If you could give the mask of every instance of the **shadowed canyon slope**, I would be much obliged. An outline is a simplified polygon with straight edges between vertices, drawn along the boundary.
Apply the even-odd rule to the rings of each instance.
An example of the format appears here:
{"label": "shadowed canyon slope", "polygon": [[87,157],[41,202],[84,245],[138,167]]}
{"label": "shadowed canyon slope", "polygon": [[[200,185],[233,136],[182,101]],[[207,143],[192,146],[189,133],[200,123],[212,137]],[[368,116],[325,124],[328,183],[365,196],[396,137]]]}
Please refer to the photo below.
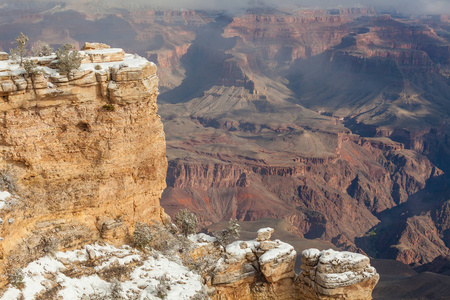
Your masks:
{"label": "shadowed canyon slope", "polygon": [[[7,51],[10,41],[22,30],[34,40],[42,39],[54,44],[58,41],[75,43],[90,39],[117,45],[128,44],[128,51],[144,55],[159,64],[161,112],[166,131],[169,166],[162,204],[171,216],[184,206],[197,213],[204,225],[234,218],[249,221],[267,217],[283,218],[296,227],[298,236],[327,239],[340,247],[354,250],[361,248],[368,254],[382,258],[393,258],[412,265],[430,264],[436,257],[449,255],[448,192],[449,151],[448,120],[450,106],[449,67],[450,24],[447,17],[397,18],[378,14],[373,9],[307,10],[289,12],[270,9],[253,9],[240,16],[195,11],[111,10],[106,14],[66,5],[34,8],[13,24],[2,24],[0,31],[9,34],[0,44]],[[69,15],[74,23],[64,24]]]}

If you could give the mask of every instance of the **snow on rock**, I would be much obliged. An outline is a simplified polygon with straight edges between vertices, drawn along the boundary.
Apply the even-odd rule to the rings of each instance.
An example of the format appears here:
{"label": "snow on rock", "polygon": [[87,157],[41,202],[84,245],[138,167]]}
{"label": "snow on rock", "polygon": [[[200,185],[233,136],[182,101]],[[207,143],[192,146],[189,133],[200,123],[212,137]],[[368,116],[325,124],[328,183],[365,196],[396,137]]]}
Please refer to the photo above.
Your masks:
{"label": "snow on rock", "polygon": [[123,49],[119,48],[106,48],[104,49],[80,51],[79,52],[80,56],[83,57],[83,63],[92,63],[113,62],[121,61],[124,59],[125,53]]}
{"label": "snow on rock", "polygon": [[197,247],[201,247],[215,242],[216,240],[216,238],[212,236],[203,233],[199,233],[197,234],[193,234],[188,236],[188,238],[189,240],[197,245]]}
{"label": "snow on rock", "polygon": [[269,227],[265,228],[262,228],[257,231],[257,236],[256,240],[259,241],[263,241],[270,240],[271,235],[274,231],[274,229]]}
{"label": "snow on rock", "polygon": [[0,52],[0,61],[8,60],[9,58],[9,57],[8,53],[4,52]]}
{"label": "snow on rock", "polygon": [[318,271],[324,273],[341,273],[349,271],[360,271],[369,266],[370,262],[369,258],[366,256],[361,254],[344,251],[340,252],[329,249],[321,252],[318,267]]}
{"label": "snow on rock", "polygon": [[291,278],[295,276],[294,268],[297,255],[296,250],[295,252],[294,247],[289,244],[276,240],[276,246],[273,248],[267,251],[259,257],[259,261],[261,269],[261,271],[269,283],[270,282],[275,282],[281,279],[286,278]]}
{"label": "snow on rock", "polygon": [[313,266],[317,265],[321,252],[320,250],[313,248],[309,249],[307,249],[302,252],[302,261],[303,265],[308,266]]}
{"label": "snow on rock", "polygon": [[4,191],[0,192],[0,210],[3,209],[3,208],[6,204],[9,199],[10,199],[11,195],[8,191]]}
{"label": "snow on rock", "polygon": [[[379,276],[374,268],[370,266],[370,259],[364,255],[345,251],[341,252],[330,249],[322,251],[315,249],[307,249],[302,252],[302,271],[299,276],[299,283],[306,287],[304,290],[321,295],[340,297],[351,299],[371,299],[371,294],[374,287],[379,280]],[[345,288],[350,286],[352,288]]]}
{"label": "snow on rock", "polygon": [[236,241],[226,246],[226,253],[230,254],[231,255],[235,258],[237,259],[241,259],[245,258],[247,253],[255,252],[258,247],[259,247],[260,243],[255,240],[252,240],[248,241]]}
{"label": "snow on rock", "polygon": [[291,256],[296,256],[296,252],[294,249],[294,247],[289,244],[277,240],[275,241],[277,245],[275,248],[269,250],[262,255],[259,259],[260,263],[262,264],[277,260],[278,259],[282,257],[290,255]]}
{"label": "snow on rock", "polygon": [[284,278],[291,278],[295,277],[294,266],[297,254],[292,246],[279,240],[269,241],[270,236],[273,232],[273,228],[263,228],[258,231],[258,237],[262,237],[261,242],[260,239],[245,241],[236,241],[226,246],[225,252],[227,256],[215,269],[216,273],[212,281],[214,285],[233,284],[251,277],[257,276],[258,270],[266,278],[268,282],[275,282]]}
{"label": "snow on rock", "polygon": [[95,244],[86,246],[80,250],[64,252],[57,252],[53,257],[47,256],[31,263],[23,269],[24,277],[24,288],[20,290],[10,285],[0,299],[4,300],[15,299],[22,294],[26,300],[33,299],[51,289],[57,289],[56,298],[67,299],[80,299],[97,295],[110,295],[114,278],[118,279],[122,288],[122,295],[124,299],[161,299],[156,294],[162,289],[166,295],[166,299],[189,299],[203,288],[200,276],[192,272],[185,267],[161,255],[145,256],[135,249],[125,246],[119,248],[108,245],[101,245]]}

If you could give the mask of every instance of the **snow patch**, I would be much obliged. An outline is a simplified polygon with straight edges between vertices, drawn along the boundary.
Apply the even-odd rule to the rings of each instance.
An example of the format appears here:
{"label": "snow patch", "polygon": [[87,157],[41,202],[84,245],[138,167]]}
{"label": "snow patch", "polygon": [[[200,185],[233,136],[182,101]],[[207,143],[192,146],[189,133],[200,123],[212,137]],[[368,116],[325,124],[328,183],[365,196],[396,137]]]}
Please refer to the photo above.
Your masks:
{"label": "snow patch", "polygon": [[4,208],[4,207],[10,199],[12,195],[7,191],[4,191],[0,192],[0,210]]}
{"label": "snow patch", "polygon": [[[202,289],[201,277],[185,267],[170,260],[162,255],[146,257],[140,252],[127,246],[117,248],[110,245],[101,245],[95,244],[86,246],[80,250],[64,252],[57,252],[53,257],[47,256],[33,262],[23,269],[24,275],[24,287],[21,291],[9,285],[0,300],[16,299],[22,293],[26,300],[33,299],[48,288],[55,284],[61,287],[56,296],[62,299],[81,299],[84,295],[88,296],[93,294],[106,295],[111,293],[112,283],[103,278],[100,271],[114,265],[130,267],[129,279],[121,282],[124,299],[157,299],[157,288],[161,283],[161,277],[165,279],[170,287],[167,291],[167,299],[189,299]],[[94,262],[101,262],[101,264],[90,270],[95,270],[96,273],[83,276],[70,276],[69,269],[81,270],[89,264],[88,260],[95,257]]]}
{"label": "snow patch", "polygon": [[267,227],[266,228],[262,228],[257,231],[257,233],[273,232],[274,230],[273,228]]}
{"label": "snow patch", "polygon": [[[245,258],[245,257],[247,253],[256,251],[256,247],[257,249],[260,245],[260,242],[259,242],[255,240],[245,241],[240,241],[238,240],[226,246],[226,252],[236,258],[241,259]],[[244,249],[242,243],[245,243],[246,247]]]}
{"label": "snow patch", "polygon": [[344,251],[341,252],[332,250],[333,249],[329,249],[327,250],[323,250],[319,259],[320,263],[325,264],[331,264],[335,265],[345,263],[357,263],[369,260],[367,259],[369,258],[364,255],[356,253]]}
{"label": "snow patch", "polygon": [[277,260],[278,258],[286,256],[294,256],[296,255],[296,251],[295,251],[293,246],[289,244],[276,240],[278,244],[278,246],[265,252],[259,259],[260,263],[262,263],[262,264]]}

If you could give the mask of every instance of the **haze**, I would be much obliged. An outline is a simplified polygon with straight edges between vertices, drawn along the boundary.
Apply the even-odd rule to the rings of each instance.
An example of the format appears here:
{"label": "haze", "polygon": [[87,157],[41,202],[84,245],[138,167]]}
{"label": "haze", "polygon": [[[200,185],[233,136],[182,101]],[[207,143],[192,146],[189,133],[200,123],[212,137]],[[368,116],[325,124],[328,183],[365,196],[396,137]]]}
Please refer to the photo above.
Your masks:
{"label": "haze", "polygon": [[[222,10],[225,10],[231,13],[237,13],[242,12],[249,7],[266,6],[285,9],[318,8],[328,8],[347,7],[370,6],[374,7],[381,12],[397,12],[407,14],[450,14],[450,0],[282,0],[278,1],[268,0],[249,0],[245,1],[239,0],[229,0],[225,1],[221,0],[131,0],[126,2],[117,0],[99,0],[94,3],[110,6],[127,7],[125,6],[142,5],[151,6],[159,8],[182,9]],[[41,0],[41,2],[80,2],[88,3],[91,1],[81,0]],[[19,0],[14,3],[35,2],[39,1]],[[0,3],[11,4],[11,0],[0,0]]]}
{"label": "haze", "polygon": [[254,6],[264,5],[272,7],[287,8],[315,7],[326,8],[364,6],[372,6],[378,9],[394,11],[411,14],[445,14],[450,13],[450,1],[446,0],[356,0],[284,0],[280,1],[262,0],[251,0],[247,1],[233,0],[224,1],[218,0],[185,0],[181,1],[177,0],[158,0],[148,1],[134,0],[160,7],[182,8],[197,9],[222,9],[236,11]]}

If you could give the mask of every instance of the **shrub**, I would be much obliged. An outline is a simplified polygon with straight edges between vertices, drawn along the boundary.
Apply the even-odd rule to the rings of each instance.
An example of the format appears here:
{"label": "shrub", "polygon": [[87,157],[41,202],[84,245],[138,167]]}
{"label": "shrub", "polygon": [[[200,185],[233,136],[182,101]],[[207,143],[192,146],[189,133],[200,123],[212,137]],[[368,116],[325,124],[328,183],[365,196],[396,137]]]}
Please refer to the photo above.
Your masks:
{"label": "shrub", "polygon": [[210,255],[203,255],[198,258],[194,259],[192,257],[186,256],[184,260],[183,259],[183,264],[187,267],[192,271],[200,275],[204,278],[207,276],[211,276],[216,266],[216,263],[219,258],[218,257],[214,257]]}
{"label": "shrub", "polygon": [[28,36],[27,36],[22,33],[20,33],[20,34],[15,40],[17,44],[16,48],[10,50],[10,53],[11,57],[14,61],[18,61],[20,66],[23,66],[24,56],[26,55],[27,51],[28,43],[29,39]]}
{"label": "shrub", "polygon": [[13,286],[19,289],[22,289],[24,286],[24,275],[23,271],[19,268],[17,268],[13,270],[12,271],[8,276],[9,283]]}
{"label": "shrub", "polygon": [[59,70],[63,73],[67,73],[71,71],[80,67],[82,59],[78,52],[79,51],[76,51],[73,45],[69,44],[66,44],[57,50],[56,49],[56,53],[57,59],[58,61],[56,65]]}
{"label": "shrub", "polygon": [[167,296],[170,289],[170,279],[167,273],[166,273],[158,278],[159,282],[159,283],[156,287],[156,296],[162,299],[165,299]]}
{"label": "shrub", "polygon": [[9,168],[1,170],[0,171],[0,188],[3,190],[7,189],[6,190],[10,192],[11,194],[15,194],[19,191],[18,190],[17,180],[12,172]]}
{"label": "shrub", "polygon": [[135,225],[135,230],[133,234],[133,238],[135,247],[142,250],[143,249],[147,247],[153,239],[153,233],[152,233],[150,225],[146,224],[142,224],[139,220]]}
{"label": "shrub", "polygon": [[43,237],[41,240],[41,241],[43,248],[44,253],[53,255],[58,249],[60,244],[60,242],[58,238],[52,237]]}
{"label": "shrub", "polygon": [[115,279],[111,283],[111,295],[110,293],[111,299],[117,300],[120,299],[124,299],[122,295],[123,290],[121,282]]}
{"label": "shrub", "polygon": [[197,293],[193,295],[190,299],[191,300],[205,300],[209,299],[209,298],[205,290],[203,288],[202,290],[195,292]]}
{"label": "shrub", "polygon": [[42,71],[38,69],[37,68],[37,64],[36,62],[32,60],[26,59],[24,62],[24,68],[27,74],[31,76],[32,75],[37,75],[42,74]]}
{"label": "shrub", "polygon": [[114,105],[106,104],[104,106],[103,104],[103,109],[105,109],[107,111],[115,111],[115,107]]}
{"label": "shrub", "polygon": [[100,70],[103,68],[98,64],[96,65],[95,66],[95,70]]}
{"label": "shrub", "polygon": [[180,232],[186,237],[190,234],[195,234],[196,232],[197,227],[198,223],[197,217],[187,209],[183,209],[178,212],[175,217],[175,223],[177,226]]}
{"label": "shrub", "polygon": [[238,220],[233,220],[231,219],[227,227],[221,231],[212,235],[216,238],[217,243],[225,248],[225,246],[229,243],[231,238],[235,238],[239,237],[240,233],[240,226],[237,221]]}
{"label": "shrub", "polygon": [[39,41],[36,42],[32,44],[31,49],[32,55],[41,57],[44,56],[48,56],[52,54],[53,53],[53,49],[49,44],[39,40]]}

